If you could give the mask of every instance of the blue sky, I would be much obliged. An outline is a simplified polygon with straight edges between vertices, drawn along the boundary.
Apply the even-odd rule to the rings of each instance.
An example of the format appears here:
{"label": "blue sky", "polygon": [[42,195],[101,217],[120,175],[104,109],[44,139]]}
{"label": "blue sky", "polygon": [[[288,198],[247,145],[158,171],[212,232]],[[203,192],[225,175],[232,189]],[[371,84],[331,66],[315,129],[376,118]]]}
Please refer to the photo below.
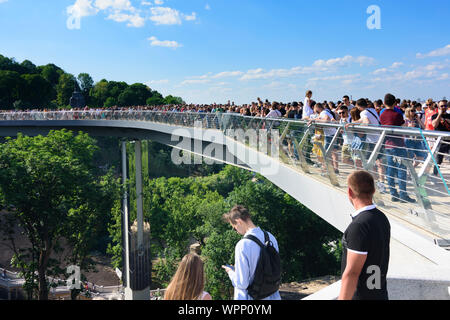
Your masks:
{"label": "blue sky", "polygon": [[[316,100],[338,100],[345,94],[358,97],[381,98],[388,91],[401,98],[418,99],[450,97],[450,0],[421,1],[415,0],[320,0],[316,1],[296,0],[271,1],[267,0],[33,0],[0,0],[0,54],[22,61],[28,59],[38,65],[54,63],[74,75],[87,71],[96,82],[102,79],[144,83],[166,95],[170,94],[183,97],[189,103],[205,103],[233,101],[237,103],[250,103],[258,98],[281,101],[303,100],[306,89],[312,89]],[[368,28],[368,22],[377,22],[374,11],[366,12],[372,4],[379,8],[381,29]]]}

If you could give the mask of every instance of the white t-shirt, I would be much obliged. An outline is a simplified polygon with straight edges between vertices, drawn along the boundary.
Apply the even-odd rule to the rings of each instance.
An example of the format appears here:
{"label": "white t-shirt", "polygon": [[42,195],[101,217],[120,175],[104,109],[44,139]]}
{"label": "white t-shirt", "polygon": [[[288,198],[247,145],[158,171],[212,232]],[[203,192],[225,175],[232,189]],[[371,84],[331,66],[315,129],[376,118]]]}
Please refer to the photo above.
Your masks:
{"label": "white t-shirt", "polygon": [[347,106],[349,113],[355,106],[353,104],[349,104],[351,105]]}
{"label": "white t-shirt", "polygon": [[[370,124],[369,125],[379,126],[380,124],[379,117],[375,109],[371,108],[368,108],[363,111],[362,111],[360,115],[361,119],[368,119]],[[367,142],[372,143],[376,143],[381,135],[373,134],[375,135],[367,135],[366,140]]]}
{"label": "white t-shirt", "polygon": [[[350,136],[348,135],[350,135],[345,129],[342,134],[343,141],[343,145],[351,145],[350,140]],[[340,119],[339,123],[344,125],[349,122],[344,119]]]}
{"label": "white t-shirt", "polygon": [[308,102],[308,98],[305,98],[304,103],[303,109],[303,113],[302,115],[303,119],[307,117],[310,117],[313,113],[314,115],[314,111],[311,107]]}
{"label": "white t-shirt", "polygon": [[[325,120],[328,115],[329,118],[329,122],[331,122],[335,119],[334,118],[330,111],[326,109],[322,111],[319,116],[319,119],[324,120]],[[323,128],[325,136],[334,136],[334,133],[335,135],[337,129],[335,128]]]}
{"label": "white t-shirt", "polygon": [[275,109],[276,110],[272,110],[267,114],[266,118],[278,118],[282,116],[282,115],[280,111]]}

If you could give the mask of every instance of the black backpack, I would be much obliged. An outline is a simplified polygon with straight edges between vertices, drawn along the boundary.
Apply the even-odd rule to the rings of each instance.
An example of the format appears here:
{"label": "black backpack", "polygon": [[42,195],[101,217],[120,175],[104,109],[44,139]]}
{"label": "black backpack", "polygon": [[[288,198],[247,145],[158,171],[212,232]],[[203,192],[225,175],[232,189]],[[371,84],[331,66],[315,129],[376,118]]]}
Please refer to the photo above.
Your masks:
{"label": "black backpack", "polygon": [[270,240],[268,233],[264,230],[265,244],[262,243],[257,237],[250,235],[245,236],[244,239],[248,239],[257,243],[261,249],[259,259],[256,267],[253,281],[247,289],[250,296],[255,300],[261,300],[273,294],[278,291],[281,284],[281,263],[280,256]]}

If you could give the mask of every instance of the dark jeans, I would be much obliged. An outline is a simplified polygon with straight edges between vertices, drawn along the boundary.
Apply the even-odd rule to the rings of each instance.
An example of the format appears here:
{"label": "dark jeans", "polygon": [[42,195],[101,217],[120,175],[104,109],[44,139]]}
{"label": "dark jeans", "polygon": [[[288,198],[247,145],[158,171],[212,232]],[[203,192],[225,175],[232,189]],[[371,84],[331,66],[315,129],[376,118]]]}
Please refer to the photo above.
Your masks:
{"label": "dark jeans", "polygon": [[[440,146],[439,153],[436,158],[437,163],[439,166],[440,167],[444,159],[444,154],[446,153],[450,153],[450,144],[444,143]],[[438,175],[438,171],[435,165],[434,164],[433,173],[436,175]]]}
{"label": "dark jeans", "polygon": [[[386,169],[387,180],[390,190],[390,195],[403,199],[407,196],[406,192],[406,188],[407,170],[405,166],[397,161],[394,161],[394,157],[400,157],[405,158],[407,157],[407,153],[405,148],[394,148],[392,149],[385,149],[386,156],[387,160],[387,171]],[[397,191],[395,184],[395,179],[397,177],[400,191],[400,195]]]}

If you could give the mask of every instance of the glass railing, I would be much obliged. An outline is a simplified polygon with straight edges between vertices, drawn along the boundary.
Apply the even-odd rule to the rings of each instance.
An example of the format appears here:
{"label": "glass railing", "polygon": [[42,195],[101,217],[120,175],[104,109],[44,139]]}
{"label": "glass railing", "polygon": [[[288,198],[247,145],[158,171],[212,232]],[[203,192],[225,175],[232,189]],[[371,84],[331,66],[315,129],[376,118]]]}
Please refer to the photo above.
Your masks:
{"label": "glass railing", "polygon": [[[223,132],[227,137],[237,140],[258,151],[274,158],[273,145],[277,147],[276,159],[283,164],[344,192],[346,188],[348,175],[356,169],[363,169],[372,173],[375,179],[377,188],[374,201],[387,213],[409,223],[436,238],[450,239],[450,167],[448,150],[450,149],[450,133],[433,131],[423,131],[419,129],[402,127],[362,126],[347,126],[337,123],[309,123],[304,121],[273,118],[248,117],[230,113],[191,113],[131,110],[100,110],[45,112],[14,112],[0,113],[0,121],[27,120],[39,121],[48,120],[101,120],[142,121],[167,124],[175,128],[184,127],[199,127]],[[237,130],[255,134],[257,141],[251,141],[236,133]],[[271,144],[272,148],[261,148],[261,133],[267,133],[265,144]]]}

